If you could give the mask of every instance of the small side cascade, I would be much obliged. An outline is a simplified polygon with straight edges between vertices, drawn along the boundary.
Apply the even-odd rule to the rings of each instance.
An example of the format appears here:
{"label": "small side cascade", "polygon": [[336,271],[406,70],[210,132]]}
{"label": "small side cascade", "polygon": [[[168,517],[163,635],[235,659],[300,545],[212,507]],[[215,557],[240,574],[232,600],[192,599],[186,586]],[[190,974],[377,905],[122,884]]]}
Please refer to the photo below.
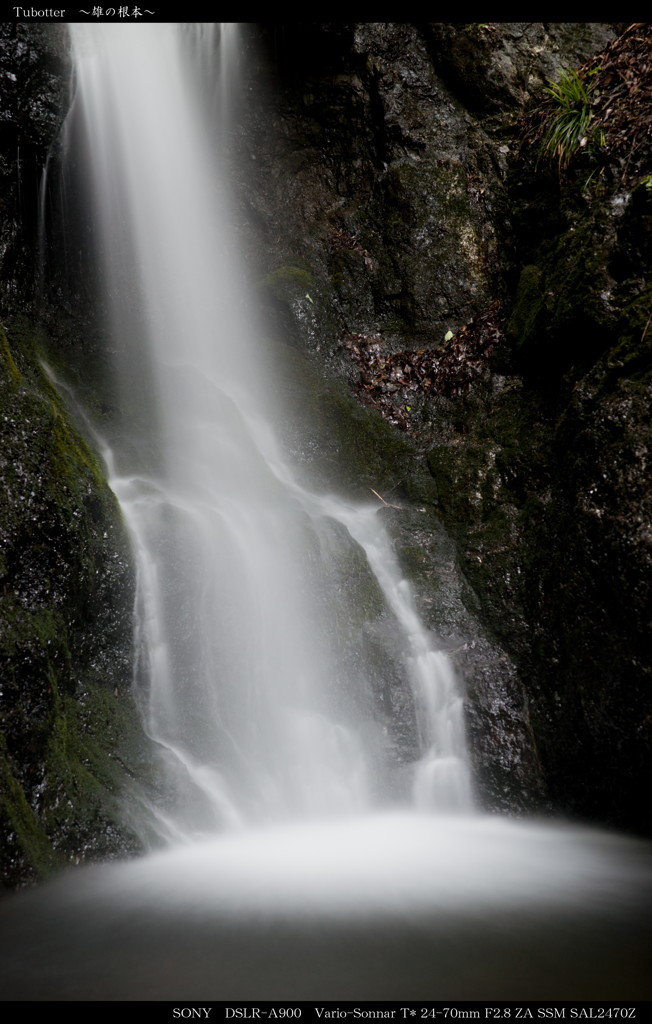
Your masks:
{"label": "small side cascade", "polygon": [[403,632],[406,672],[414,699],[420,751],[420,757],[413,770],[412,803],[419,810],[445,812],[472,810],[473,804],[463,716],[463,702],[458,681],[449,656],[441,649],[432,633],[425,626],[417,610],[410,584],[404,577],[390,539],[381,519],[377,506],[354,506],[328,499],[326,505],[331,515],[343,524],[363,550],[385,598]]}

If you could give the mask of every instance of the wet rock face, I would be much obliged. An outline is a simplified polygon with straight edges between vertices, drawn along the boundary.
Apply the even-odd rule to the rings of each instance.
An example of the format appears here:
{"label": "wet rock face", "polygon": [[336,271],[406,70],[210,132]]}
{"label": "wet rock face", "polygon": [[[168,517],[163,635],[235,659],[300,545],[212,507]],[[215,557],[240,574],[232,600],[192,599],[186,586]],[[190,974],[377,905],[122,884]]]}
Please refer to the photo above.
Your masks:
{"label": "wet rock face", "polygon": [[32,295],[35,284],[35,243],[38,233],[38,207],[34,199],[38,196],[41,171],[50,145],[60,126],[65,108],[64,97],[67,87],[64,54],[60,33],[51,31],[50,27],[3,23],[0,27],[0,159],[0,301],[15,308],[23,308]]}
{"label": "wet rock face", "polygon": [[[595,117],[606,124],[599,183],[587,182],[591,162],[580,151],[562,181],[538,177],[541,221],[534,234],[531,202],[516,211],[518,249],[524,263],[507,330],[513,361],[530,391],[548,406],[534,447],[545,460],[544,507],[525,535],[530,564],[525,605],[533,631],[531,649],[524,651],[524,670],[531,680],[533,721],[553,798],[573,812],[649,833],[649,822],[641,797],[642,781],[649,771],[650,727],[650,660],[644,652],[649,625],[650,509],[649,467],[650,449],[649,408],[652,366],[648,325],[652,311],[649,280],[651,196],[641,180],[650,160],[649,136],[646,132],[652,78],[640,53],[649,53],[652,39],[648,26],[632,26],[588,64],[601,70],[595,73]],[[515,197],[524,185],[530,198],[537,178],[527,161],[515,170]],[[629,125],[631,147],[624,139],[622,125]],[[604,121],[603,109],[610,109],[614,124]]]}
{"label": "wet rock face", "polygon": [[540,99],[541,89],[549,79],[556,79],[560,68],[577,67],[589,57],[603,49],[614,37],[613,28],[603,23],[518,23],[452,24],[430,23],[423,30],[438,69],[442,77],[471,112],[478,114],[502,114]]}
{"label": "wet rock face", "polygon": [[[555,638],[541,664],[539,675],[542,748],[556,790],[565,790],[571,807],[645,832],[650,826],[641,798],[641,787],[649,769],[651,672],[648,647],[651,553],[649,465],[652,439],[649,418],[652,383],[649,370],[636,378],[624,373],[609,382],[607,366],[614,361],[612,352],[575,385],[558,424],[554,440],[558,461],[558,481],[551,511],[549,537],[554,536],[555,561],[547,565],[539,558],[541,586],[539,645],[546,632]],[[573,702],[573,715],[567,713],[564,691]]]}
{"label": "wet rock face", "polygon": [[[61,34],[44,28],[4,24],[0,44],[0,179],[2,183],[0,254],[0,576],[0,884],[11,888],[42,876],[70,861],[109,857],[137,848],[138,842],[125,821],[125,780],[142,772],[145,758],[138,718],[131,699],[133,570],[124,524],[97,457],[83,437],[41,364],[42,359],[81,366],[91,335],[78,308],[76,324],[55,311],[62,295],[40,296],[38,317],[34,310],[41,286],[37,275],[38,209],[35,202],[46,158],[65,111],[67,70]],[[55,333],[43,329],[46,319]]]}
{"label": "wet rock face", "polygon": [[[524,146],[518,118],[560,68],[604,64],[614,78],[618,55],[600,53],[616,36],[611,25],[529,24],[313,26],[306,37],[300,25],[275,42],[274,84],[282,98],[242,128],[242,146],[254,171],[243,185],[249,212],[264,221],[261,277],[281,262],[310,275],[310,288],[277,289],[267,306],[282,339],[313,353],[348,379],[361,397],[414,439],[413,467],[427,465],[438,491],[415,497],[442,518],[456,543],[464,606],[483,623],[474,637],[483,657],[469,657],[470,634],[464,635],[469,729],[483,798],[489,806],[543,806],[547,787],[556,809],[645,831],[636,784],[646,762],[649,659],[641,652],[648,611],[648,430],[643,411],[649,398],[649,291],[643,268],[649,264],[649,190],[621,184],[626,170],[634,183],[648,153],[639,131],[633,165],[623,142],[593,192],[585,186],[596,166],[589,160],[564,182]],[[501,302],[506,332],[497,346],[476,330],[492,301]],[[427,551],[422,601],[433,598],[432,548],[412,524],[405,547]],[[597,93],[595,117],[602,117],[613,82],[605,78]],[[619,98],[618,124],[637,122]],[[431,620],[445,637],[440,603]],[[406,468],[391,495],[405,495]]]}
{"label": "wet rock face", "polygon": [[[411,552],[421,552],[421,569],[412,576],[430,623],[450,650],[467,683],[468,727],[475,755],[476,786],[483,805],[502,810],[544,806],[546,798],[525,696],[509,655],[481,626],[481,604],[461,575],[458,556],[444,541],[434,510],[438,499],[428,482],[425,454],[434,437],[451,432],[448,417],[459,418],[452,405],[434,409],[422,380],[447,394],[466,391],[475,370],[461,373],[459,364],[471,364],[470,350],[429,365],[450,330],[458,330],[489,308],[504,289],[502,256],[497,243],[505,201],[505,156],[436,73],[431,51],[433,41],[413,25],[364,24],[334,34],[326,25],[320,38],[321,60],[303,63],[297,54],[311,48],[296,30],[275,47],[283,97],[277,105],[253,107],[251,122],[242,119],[242,148],[250,166],[242,184],[248,207],[242,233],[251,230],[252,210],[266,225],[266,236],[253,231],[252,260],[261,260],[262,294],[281,341],[302,349],[318,364],[350,379],[359,394],[412,436],[411,444],[378,474],[375,457],[361,463],[345,436],[358,430],[358,447],[367,448],[371,424],[339,406],[337,417],[330,412],[326,394],[320,395],[321,415],[331,427],[320,439],[322,453],[333,446],[350,454],[333,479],[361,496],[372,488],[402,508],[395,512],[397,545],[409,563]],[[473,356],[493,345],[495,335],[476,331]],[[502,586],[502,597],[513,600],[513,588]],[[291,419],[297,402],[286,402]]]}
{"label": "wet rock face", "polygon": [[143,756],[131,696],[133,569],[121,514],[95,454],[72,424],[62,401],[35,360],[43,337],[24,317],[0,333],[0,394],[3,412],[0,421],[0,657],[2,664],[0,703],[2,738],[0,747],[2,854],[0,868],[4,884],[12,886],[42,874],[67,861],[106,856],[134,848],[135,839],[123,825],[122,793],[126,769],[134,774]]}
{"label": "wet rock face", "polygon": [[[267,237],[263,239],[264,273],[284,265],[306,266],[315,281],[314,303],[322,295],[335,332],[380,333],[388,350],[406,344],[437,345],[449,329],[463,323],[492,298],[498,279],[499,256],[491,207],[498,202],[499,176],[487,141],[471,116],[438,78],[421,31],[409,24],[367,24],[351,26],[345,44],[338,34],[329,63],[296,67],[297,47],[309,48],[311,41],[284,37],[275,48],[274,87],[282,90],[281,104],[269,104],[270,89],[254,103],[243,128],[243,147],[249,172],[243,185],[249,206],[265,224]],[[325,26],[320,43],[325,48],[332,35]],[[316,313],[323,324],[321,306]]]}

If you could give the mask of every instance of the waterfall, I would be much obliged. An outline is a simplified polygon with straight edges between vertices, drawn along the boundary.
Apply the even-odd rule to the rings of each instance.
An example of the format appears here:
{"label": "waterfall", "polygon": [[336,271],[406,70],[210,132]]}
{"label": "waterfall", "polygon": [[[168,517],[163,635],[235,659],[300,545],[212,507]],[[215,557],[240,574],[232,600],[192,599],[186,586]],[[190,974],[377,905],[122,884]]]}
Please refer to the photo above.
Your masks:
{"label": "waterfall", "polygon": [[[102,23],[72,27],[77,85],[70,127],[83,121],[96,215],[121,417],[103,454],[132,535],[138,568],[136,692],[159,768],[140,826],[159,848],[132,860],[76,870],[39,890],[0,901],[0,988],[5,999],[181,1000],[278,1000],[289,1017],[288,1000],[400,1000],[415,1013],[473,1015],[474,1011],[434,1008],[432,1000],[628,1000],[651,998],[647,954],[652,936],[645,902],[652,896],[649,844],[561,822],[513,821],[474,810],[465,747],[461,695],[451,663],[423,622],[376,506],[325,493],[302,479],[277,440],[280,411],[270,397],[273,365],[257,343],[262,337],[234,234],[218,148],[227,136],[237,60],[235,28]],[[390,642],[374,660],[356,641],[360,627],[337,567],[348,560],[358,568]],[[414,740],[403,744],[383,706],[383,692],[398,679],[414,708]],[[197,84],[208,73],[211,86],[202,98]],[[207,113],[221,122],[212,133]]]}
{"label": "waterfall", "polygon": [[[332,496],[317,496],[299,483],[276,439],[279,411],[268,398],[273,370],[258,341],[264,332],[254,310],[228,207],[228,184],[220,155],[236,66],[234,26],[222,26],[220,34],[168,24],[141,26],[103,24],[72,27],[77,83],[75,114],[83,119],[98,217],[114,344],[119,351],[118,386],[125,404],[152,404],[149,417],[130,414],[129,449],[156,448],[155,465],[116,454],[111,482],[131,530],[138,563],[138,683],[147,731],[160,753],[166,797],[152,809],[164,837],[181,838],[254,822],[363,812],[387,803],[398,787],[388,776],[388,753],[363,657],[353,670],[339,662],[330,637],[341,612],[320,600],[320,571],[310,571],[329,521],[343,525],[350,546],[359,545],[403,635],[405,683],[413,687],[419,745],[413,782],[402,786],[402,801],[445,810],[471,807],[460,700],[452,666],[423,627],[375,507],[355,507]],[[206,111],[217,112],[219,131],[207,126]],[[208,98],[198,90],[208,80]]]}

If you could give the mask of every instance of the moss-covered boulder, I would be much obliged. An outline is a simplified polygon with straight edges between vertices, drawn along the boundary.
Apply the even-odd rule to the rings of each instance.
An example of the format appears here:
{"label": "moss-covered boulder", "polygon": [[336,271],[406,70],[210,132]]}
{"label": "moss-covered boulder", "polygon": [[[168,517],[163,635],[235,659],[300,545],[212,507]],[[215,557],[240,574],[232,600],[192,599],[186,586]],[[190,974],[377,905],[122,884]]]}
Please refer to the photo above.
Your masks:
{"label": "moss-covered boulder", "polygon": [[13,885],[42,874],[63,862],[113,854],[134,848],[136,840],[124,823],[123,786],[143,757],[141,733],[131,695],[133,568],[121,513],[97,457],[78,430],[39,361],[45,339],[29,320],[19,319],[0,332],[0,619],[0,718],[3,785],[0,794],[0,824],[3,834],[1,871],[5,885]]}

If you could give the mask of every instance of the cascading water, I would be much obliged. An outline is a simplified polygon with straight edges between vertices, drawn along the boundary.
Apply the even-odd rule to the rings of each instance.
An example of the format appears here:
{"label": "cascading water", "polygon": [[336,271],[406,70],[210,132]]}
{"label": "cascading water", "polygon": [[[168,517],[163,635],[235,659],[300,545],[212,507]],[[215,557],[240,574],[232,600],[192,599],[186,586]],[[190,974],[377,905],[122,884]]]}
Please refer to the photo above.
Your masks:
{"label": "cascading water", "polygon": [[[384,801],[377,782],[383,775],[381,730],[367,727],[375,714],[363,664],[353,679],[338,662],[327,640],[337,612],[320,604],[305,571],[328,517],[341,523],[368,554],[369,563],[405,636],[405,655],[419,719],[418,803],[452,809],[470,807],[460,701],[446,656],[435,650],[420,620],[374,509],[358,509],[308,493],[294,479],[275,440],[257,336],[263,332],[251,311],[228,214],[214,136],[208,136],[192,68],[191,44],[215,53],[213,34],[189,33],[172,24],[133,30],[132,26],[75,26],[78,114],[84,118],[100,219],[105,271],[113,297],[113,332],[145,350],[143,383],[154,396],[161,440],[161,462],[156,477],[130,472],[111,479],[134,536],[140,575],[138,618],[146,728],[163,754],[171,799],[154,813],[167,835],[210,831],[230,823],[363,811]],[[222,30],[222,65],[233,67],[233,25]],[[127,352],[120,369],[133,388],[133,364]]]}
{"label": "cascading water", "polygon": [[[124,421],[105,456],[134,539],[139,574],[137,683],[147,731],[161,757],[161,780],[142,829],[170,846],[132,862],[90,869],[0,907],[0,938],[7,943],[0,978],[5,998],[122,999],[618,999],[650,996],[644,955],[650,927],[640,908],[652,891],[648,848],[637,841],[567,825],[514,822],[473,812],[462,722],[462,704],[451,665],[422,623],[376,509],[316,493],[299,482],[275,439],[266,363],[229,220],[227,195],[197,83],[218,61],[222,79],[209,89],[223,126],[231,71],[236,65],[233,27],[117,24],[72,27],[78,89],[73,114],[85,124]],[[323,563],[343,539],[383,595],[416,718],[416,755],[400,756],[376,707],[374,665],[342,653],[341,628],[349,609],[338,606]]]}

